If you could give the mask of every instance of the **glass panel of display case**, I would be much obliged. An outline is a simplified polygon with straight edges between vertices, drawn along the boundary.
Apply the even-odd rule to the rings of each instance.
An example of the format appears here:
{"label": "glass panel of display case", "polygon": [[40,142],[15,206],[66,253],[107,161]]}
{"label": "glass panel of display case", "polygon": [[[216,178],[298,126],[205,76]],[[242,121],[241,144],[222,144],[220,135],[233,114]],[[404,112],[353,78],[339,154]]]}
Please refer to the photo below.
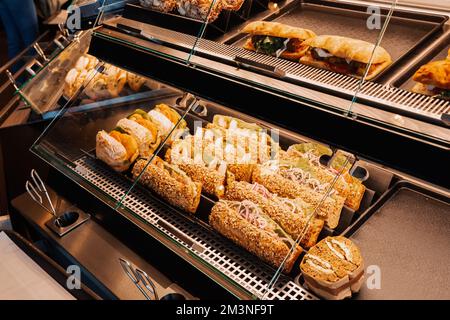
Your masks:
{"label": "glass panel of display case", "polygon": [[[306,252],[320,241],[331,242],[334,250],[343,251],[339,246],[348,244],[349,240],[339,237],[350,224],[360,207],[366,189],[361,180],[353,176],[355,158],[351,155],[311,141],[290,137],[276,127],[268,126],[254,118],[231,112],[227,109],[186,94],[170,106],[180,114],[185,112],[174,131],[179,133],[168,139],[164,147],[157,150],[157,157],[137,160],[132,172],[135,179],[133,186],[122,199],[118,207],[133,213],[140,212],[140,216],[166,233],[190,252],[250,292],[254,298],[278,299],[287,294],[296,299],[312,297],[299,282],[301,272],[298,265]],[[228,239],[213,259],[225,261],[211,261],[208,252],[213,250],[215,241],[221,242]],[[187,224],[181,221],[182,216],[200,229],[196,232]],[[233,263],[232,252],[236,252],[242,261]],[[217,240],[203,240],[202,231]],[[235,273],[238,268],[243,268],[241,280]],[[161,209],[161,202],[170,209]],[[280,288],[289,285],[292,289]]]}
{"label": "glass panel of display case", "polygon": [[86,54],[89,48],[91,37],[91,31],[86,31],[77,36],[61,53],[57,55],[41,69],[28,81],[22,86],[18,92],[35,113],[41,115],[49,111],[62,107],[71,97],[76,89],[80,87],[84,79],[88,76],[98,63],[97,59]]}
{"label": "glass panel of display case", "polygon": [[[354,175],[355,158],[350,154],[339,151],[334,151],[324,146],[312,143],[302,143],[290,147],[270,173],[262,178],[269,190],[276,193],[268,198],[272,206],[277,206],[275,211],[260,209],[272,219],[272,233],[278,234],[278,244],[271,239],[272,243],[269,257],[276,262],[276,272],[262,292],[264,299],[296,299],[295,294],[286,293],[285,287],[293,286],[292,282],[319,298],[337,300],[348,298],[360,291],[364,272],[364,267],[360,251],[352,241],[342,235],[360,209],[366,190],[362,180]],[[266,254],[267,249],[260,245],[260,255]],[[271,175],[274,182],[270,183]],[[280,184],[278,189],[274,186]]]}
{"label": "glass panel of display case", "polygon": [[[91,69],[85,77],[78,79],[77,85],[70,88],[69,100],[60,110],[45,113],[46,118],[53,119],[49,125],[33,146],[32,150],[51,164],[78,181],[89,184],[92,170],[102,169],[112,175],[116,173],[123,181],[126,192],[127,183],[132,184],[131,166],[139,154],[135,148],[143,148],[143,143],[140,139],[145,139],[156,132],[150,131],[146,110],[155,105],[170,103],[180,94],[175,90],[167,88],[152,80],[127,71],[100,61],[96,61],[95,67]],[[113,207],[121,199],[122,195],[118,189],[105,191],[94,184],[90,184],[94,191]]]}
{"label": "glass panel of display case", "polygon": [[194,2],[187,0],[141,0],[126,2],[125,7],[120,11],[120,16],[103,21],[103,28],[95,34],[112,41],[120,41],[154,54],[173,59],[184,63],[188,63],[198,43],[198,39],[203,37],[209,24],[217,19],[222,6],[222,0],[205,0]]}
{"label": "glass panel of display case", "polygon": [[[449,54],[450,36],[447,23],[449,17],[443,13],[435,12],[431,13],[423,10],[404,7],[405,2],[393,1],[386,1],[385,3],[369,7],[371,15],[366,26],[371,28],[378,34],[376,38],[370,38],[371,43],[379,44],[379,51],[374,52],[370,61],[370,69],[364,75],[358,84],[348,110],[350,116],[362,119],[369,119],[386,126],[398,127],[423,137],[432,137],[448,144],[450,137],[450,131],[445,117],[450,110],[450,94],[449,87],[443,80],[442,75],[450,71]],[[436,3],[437,8],[445,5]],[[431,126],[426,122],[438,124]],[[388,112],[380,111],[380,107]]]}
{"label": "glass panel of display case", "polygon": [[[419,90],[420,82],[415,88],[414,73],[431,61],[445,61],[448,54],[449,32],[447,22],[449,17],[444,14],[409,8],[394,1],[388,1],[374,5],[369,3],[316,0],[270,2],[258,1],[247,1],[236,11],[223,9],[217,19],[206,26],[202,39],[198,39],[194,54],[190,61],[192,65],[249,82],[252,86],[282,93],[296,98],[311,105],[316,105],[352,117],[358,116],[392,126],[398,126],[418,134],[446,141],[450,138],[448,130],[450,104],[444,89],[429,84],[437,94],[424,90],[416,94],[410,92]],[[222,21],[226,21],[224,29],[216,26]],[[422,121],[440,124],[437,128]],[[440,69],[445,68],[446,64],[442,62]]]}

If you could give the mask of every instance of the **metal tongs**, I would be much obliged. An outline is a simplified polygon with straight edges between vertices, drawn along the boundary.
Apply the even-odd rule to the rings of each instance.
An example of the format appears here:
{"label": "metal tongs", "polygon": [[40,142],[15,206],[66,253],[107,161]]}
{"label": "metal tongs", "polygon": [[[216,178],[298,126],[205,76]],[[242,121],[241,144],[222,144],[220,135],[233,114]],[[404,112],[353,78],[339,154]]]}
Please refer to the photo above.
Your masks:
{"label": "metal tongs", "polygon": [[[159,300],[155,285],[146,272],[143,271],[138,268],[132,266],[132,264],[126,260],[120,258],[119,260],[122,267],[125,272],[135,285],[145,297],[147,300]],[[152,294],[153,299],[151,297]]]}
{"label": "metal tongs", "polygon": [[[48,192],[45,185],[35,169],[31,169],[31,177],[34,184],[28,180],[26,182],[25,187],[30,197],[44,209],[56,217],[57,215],[55,208],[51,200]],[[44,195],[50,207],[50,208],[44,204],[44,199],[43,197]],[[59,223],[57,219],[55,223]]]}

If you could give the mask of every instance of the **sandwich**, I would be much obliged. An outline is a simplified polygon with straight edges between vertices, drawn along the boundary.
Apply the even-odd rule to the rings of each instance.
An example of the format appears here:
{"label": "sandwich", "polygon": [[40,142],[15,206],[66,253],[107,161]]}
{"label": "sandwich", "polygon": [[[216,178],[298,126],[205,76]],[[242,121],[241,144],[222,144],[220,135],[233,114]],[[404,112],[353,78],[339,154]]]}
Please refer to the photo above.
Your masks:
{"label": "sandwich", "polygon": [[[177,111],[165,104],[158,104],[151,110],[148,113],[151,119],[154,123],[158,124],[159,132],[161,139],[162,140],[166,139],[169,134],[171,134],[167,142],[169,146],[177,137],[178,137],[184,133],[187,129],[187,123],[180,115]],[[173,131],[171,135],[172,129]]]}
{"label": "sandwich", "polygon": [[240,10],[245,0],[222,0],[223,6],[223,10],[227,10],[236,11]]}
{"label": "sandwich", "polygon": [[75,95],[78,90],[80,89],[87,79],[89,79],[94,76],[95,71],[93,70],[89,72],[90,71],[84,70],[77,70],[76,68],[72,68],[67,74],[65,78],[64,86],[63,91],[64,95],[68,98],[70,98]]}
{"label": "sandwich", "polygon": [[102,73],[107,83],[107,88],[112,98],[118,97],[122,91],[124,87],[127,82],[127,72],[115,66],[110,65],[106,65]]}
{"label": "sandwich", "polygon": [[93,56],[85,54],[85,55],[80,56],[77,61],[74,68],[79,71],[87,70],[88,71],[94,69],[98,63],[99,62],[97,58]]}
{"label": "sandwich", "polygon": [[379,46],[375,48],[375,45],[365,41],[339,36],[322,35],[307,40],[303,43],[309,46],[309,50],[300,60],[301,63],[315,67],[332,71],[344,74],[358,78],[362,78],[366,71],[367,66],[373,53],[373,60],[367,75],[366,80],[372,79],[392,63],[391,57],[385,49]]}
{"label": "sandwich", "polygon": [[177,4],[177,0],[140,0],[140,2],[141,6],[151,8],[157,11],[164,12],[166,13],[174,10]]}
{"label": "sandwich", "polygon": [[134,121],[140,125],[146,128],[151,134],[151,138],[149,147],[149,151],[152,153],[157,149],[161,142],[158,124],[156,124],[144,110],[140,109],[136,109],[129,117],[128,115],[128,119]]}
{"label": "sandwich", "polygon": [[231,139],[226,130],[221,128],[215,127],[208,124],[207,128],[197,128],[195,135],[196,141],[200,141],[205,155],[209,155],[209,157],[213,157],[226,162],[228,172],[233,174],[233,179],[241,181],[250,181],[255,162],[252,158],[252,154],[245,148],[244,140],[235,139]]}
{"label": "sandwich", "polygon": [[359,292],[364,279],[364,263],[359,248],[350,240],[341,236],[336,237],[327,237],[311,248],[303,258],[300,267],[306,286],[317,295],[328,300],[340,300],[351,297],[353,293]]}
{"label": "sandwich", "polygon": [[[333,152],[330,148],[316,143],[302,143],[290,146],[287,152],[288,157],[308,159],[311,166],[317,168],[321,172],[319,180],[326,182],[332,177],[330,176],[326,177],[331,173],[332,176],[340,175],[335,184],[334,187],[341,196],[345,198],[345,205],[356,212],[359,208],[366,189],[362,182],[350,174],[350,170],[352,166],[351,162],[347,161],[347,156],[342,151],[338,150],[332,160],[328,167],[322,166],[319,161],[319,158],[323,155],[333,156]],[[324,175],[324,171],[329,173]]]}
{"label": "sandwich", "polygon": [[290,60],[297,61],[308,51],[308,45],[305,44],[305,40],[313,38],[316,36],[313,31],[306,29],[294,27],[275,22],[257,21],[250,23],[243,28],[242,32],[247,33],[251,36],[244,45],[245,49]]}
{"label": "sandwich", "polygon": [[179,139],[173,142],[171,147],[166,153],[166,161],[172,164],[176,164],[181,169],[194,181],[202,184],[203,191],[207,194],[220,198],[224,196],[227,181],[230,175],[227,169],[227,164],[220,155],[215,154],[214,146],[213,142],[207,141],[195,136],[188,136],[183,139]]}
{"label": "sandwich", "polygon": [[257,184],[252,184],[245,182],[233,182],[228,185],[225,197],[226,200],[239,201],[249,200],[256,204],[288,234],[296,241],[300,241],[300,245],[304,248],[310,248],[316,243],[324,225],[324,221],[319,215],[315,215],[311,206],[299,198],[293,199],[283,198],[271,193],[264,186]]}
{"label": "sandwich", "polygon": [[135,121],[126,118],[118,121],[116,126],[116,130],[126,133],[132,136],[137,142],[139,151],[139,155],[144,158],[147,158],[153,155],[153,153],[157,147],[155,143],[155,137],[149,129]]}
{"label": "sandwich", "polygon": [[265,129],[254,123],[249,123],[233,117],[219,115],[215,115],[212,123],[207,125],[207,129],[214,129],[218,136],[222,136],[225,142],[243,151],[247,158],[246,165],[241,162],[241,166],[237,167],[229,162],[229,170],[235,174],[235,178],[240,181],[251,181],[251,173],[256,164],[261,164],[274,159],[278,158],[280,149],[279,144],[272,139],[267,133]]}
{"label": "sandwich", "polygon": [[128,170],[132,163],[135,161],[139,154],[138,146],[136,140],[129,134],[116,130],[114,130],[109,133],[102,130],[97,133],[96,138],[96,157],[104,162],[113,169],[118,172],[122,172]]}
{"label": "sandwich", "polygon": [[251,201],[245,200],[241,202],[233,201],[220,200],[212,209],[209,219],[210,224],[214,229],[240,246],[257,256],[264,261],[276,268],[281,267],[284,261],[283,272],[288,273],[292,270],[293,265],[301,253],[301,249],[290,236],[285,233],[260,207]]}
{"label": "sandwich", "polygon": [[270,191],[270,192],[282,197],[292,199],[299,198],[310,205],[319,213],[326,218],[326,225],[332,229],[336,228],[338,226],[342,209],[344,205],[344,199],[341,197],[333,197],[328,194],[321,193],[311,188],[309,185],[300,183],[297,179],[293,179],[293,175],[276,165],[271,166],[271,162],[266,164],[257,166],[253,172],[252,181],[262,185]]}
{"label": "sandwich", "polygon": [[414,92],[449,100],[450,100],[450,60],[448,57],[446,60],[434,61],[421,66],[413,76],[413,80],[417,82],[412,90]]}
{"label": "sandwich", "polygon": [[196,213],[200,201],[202,185],[191,180],[181,169],[174,165],[169,164],[156,156],[149,162],[140,158],[133,167],[132,172],[134,180],[139,178],[139,183],[148,188],[160,196],[172,205],[185,211],[191,213]]}
{"label": "sandwich", "polygon": [[177,0],[177,8],[180,15],[210,23],[214,22],[219,16],[223,8],[223,0]]}
{"label": "sandwich", "polygon": [[94,101],[96,101],[106,99],[111,97],[111,93],[108,88],[108,84],[105,77],[104,77],[100,74],[96,74],[92,80],[87,84],[85,89],[84,90],[84,94],[90,99]]}
{"label": "sandwich", "polygon": [[147,79],[133,73],[127,72],[127,83],[130,88],[135,92],[136,92],[140,91],[143,85],[147,83]]}

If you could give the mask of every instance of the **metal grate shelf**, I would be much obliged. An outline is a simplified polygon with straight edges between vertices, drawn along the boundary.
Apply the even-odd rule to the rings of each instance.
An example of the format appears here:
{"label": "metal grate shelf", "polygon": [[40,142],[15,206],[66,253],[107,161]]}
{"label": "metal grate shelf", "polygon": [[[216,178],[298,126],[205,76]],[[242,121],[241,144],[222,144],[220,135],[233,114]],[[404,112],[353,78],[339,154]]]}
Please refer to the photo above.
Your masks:
{"label": "metal grate shelf", "polygon": [[[265,266],[257,259],[245,251],[235,246],[219,235],[208,231],[192,223],[185,218],[178,214],[174,214],[173,210],[162,204],[137,188],[135,188],[124,200],[123,205],[149,224],[158,229],[171,239],[176,241],[183,247],[203,260],[255,296],[259,298],[263,297],[266,288],[274,274],[274,270]],[[74,162],[75,168],[69,167],[77,174],[118,202],[131,185],[129,181],[100,164],[95,159],[85,156]],[[282,276],[274,288],[267,293],[267,298],[279,300],[316,300],[316,297],[287,277]],[[163,225],[169,225],[173,228],[182,232],[194,241],[194,245],[185,243]]]}

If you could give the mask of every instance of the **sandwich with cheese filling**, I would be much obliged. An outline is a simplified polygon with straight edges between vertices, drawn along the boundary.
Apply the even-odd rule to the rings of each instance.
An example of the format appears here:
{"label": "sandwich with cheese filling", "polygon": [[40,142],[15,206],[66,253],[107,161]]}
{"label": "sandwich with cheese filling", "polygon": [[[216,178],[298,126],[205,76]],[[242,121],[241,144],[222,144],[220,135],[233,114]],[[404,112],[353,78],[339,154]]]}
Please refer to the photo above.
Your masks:
{"label": "sandwich with cheese filling", "polygon": [[186,122],[177,111],[165,104],[157,104],[153,109],[148,112],[148,114],[154,123],[158,124],[159,132],[162,141],[171,133],[171,131],[175,128],[168,140],[167,143],[169,145],[177,138],[183,134],[187,129],[187,124]]}

